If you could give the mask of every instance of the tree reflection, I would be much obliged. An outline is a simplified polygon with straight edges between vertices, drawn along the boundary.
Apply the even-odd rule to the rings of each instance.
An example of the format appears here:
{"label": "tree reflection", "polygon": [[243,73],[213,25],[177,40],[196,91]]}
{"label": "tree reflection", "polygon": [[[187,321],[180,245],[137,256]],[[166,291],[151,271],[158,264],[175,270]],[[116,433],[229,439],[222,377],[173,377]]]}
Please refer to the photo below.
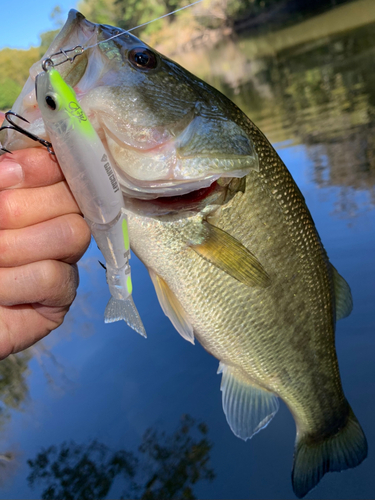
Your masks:
{"label": "tree reflection", "polygon": [[201,480],[212,480],[215,476],[209,462],[212,445],[207,438],[208,427],[203,423],[196,422],[192,417],[184,415],[176,432],[169,434],[151,428],[145,432],[137,453],[125,450],[113,451],[107,446],[95,440],[86,445],[79,445],[73,442],[43,449],[34,460],[27,460],[32,472],[28,475],[28,481],[31,487],[40,482],[44,487],[41,498],[45,500],[60,498],[67,500],[103,499],[107,497],[115,480],[121,480],[124,484],[121,498],[130,498],[146,500],[194,499],[193,486]]}
{"label": "tree reflection", "polygon": [[[209,82],[230,98],[245,112],[273,143],[304,144],[312,165],[311,179],[320,187],[337,187],[335,213],[351,218],[362,210],[375,207],[375,68],[372,64],[375,46],[375,32],[373,24],[337,33],[332,25],[333,34],[303,43],[295,37],[293,45],[283,49],[271,46],[267,37],[247,37],[236,43],[225,40],[214,49],[186,55],[179,55],[178,62]],[[297,36],[295,31],[290,30],[290,37]]]}
{"label": "tree reflection", "polygon": [[28,364],[31,358],[31,355],[29,351],[25,351],[18,354],[13,354],[0,362],[0,427],[3,426],[9,415],[9,409],[20,409],[28,394],[28,387],[26,382],[26,378],[28,374]]}

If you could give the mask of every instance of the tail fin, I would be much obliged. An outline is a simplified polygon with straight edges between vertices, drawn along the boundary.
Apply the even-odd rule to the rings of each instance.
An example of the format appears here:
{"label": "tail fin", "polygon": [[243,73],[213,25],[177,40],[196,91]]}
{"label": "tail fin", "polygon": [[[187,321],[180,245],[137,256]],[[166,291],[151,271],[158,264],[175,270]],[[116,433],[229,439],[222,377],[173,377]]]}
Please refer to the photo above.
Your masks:
{"label": "tail fin", "polygon": [[147,338],[146,332],[136,307],[131,295],[125,300],[121,300],[111,297],[106,307],[105,312],[105,323],[110,323],[122,320],[126,321],[127,324],[138,333],[144,337]]}
{"label": "tail fin", "polygon": [[350,407],[348,418],[345,426],[339,429],[337,433],[327,438],[323,441],[312,443],[311,440],[303,437],[297,440],[294,457],[294,461],[292,473],[292,482],[294,491],[297,497],[302,498],[313,488],[317,485],[325,473],[335,471],[341,471],[346,469],[355,467],[361,463],[367,456],[367,441],[362,429],[353,412]]}

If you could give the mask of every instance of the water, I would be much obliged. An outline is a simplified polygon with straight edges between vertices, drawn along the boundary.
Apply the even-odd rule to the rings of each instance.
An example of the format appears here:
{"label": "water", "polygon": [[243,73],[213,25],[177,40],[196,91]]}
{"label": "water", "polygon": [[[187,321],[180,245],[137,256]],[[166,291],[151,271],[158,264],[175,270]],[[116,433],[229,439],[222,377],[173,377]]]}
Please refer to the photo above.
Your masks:
{"label": "water", "polygon": [[[236,438],[229,429],[221,408],[220,377],[216,375],[218,363],[198,345],[193,346],[181,338],[161,311],[147,271],[134,256],[131,261],[135,287],[134,298],[148,334],[147,341],[121,323],[103,325],[103,312],[109,296],[103,271],[97,262],[101,255],[93,243],[80,264],[81,282],[78,296],[63,326],[26,353],[0,363],[0,497],[16,499],[49,498],[180,498],[191,493],[202,499],[293,498],[290,479],[295,431],[294,421],[284,405],[267,428],[246,443]],[[311,40],[293,41],[273,52],[265,49],[264,36],[258,40],[244,38],[209,51],[199,50],[193,55],[181,55],[185,63],[237,102],[270,139],[287,165],[305,197],[331,260],[351,286],[355,308],[350,317],[337,323],[337,350],[345,393],[365,431],[369,444],[369,458],[356,469],[327,475],[308,497],[318,499],[370,499],[375,491],[374,456],[375,368],[373,363],[375,314],[373,294],[375,267],[373,252],[375,240],[375,113],[375,24],[368,23],[336,34],[337,26],[332,26],[333,33],[318,37],[311,32]]]}

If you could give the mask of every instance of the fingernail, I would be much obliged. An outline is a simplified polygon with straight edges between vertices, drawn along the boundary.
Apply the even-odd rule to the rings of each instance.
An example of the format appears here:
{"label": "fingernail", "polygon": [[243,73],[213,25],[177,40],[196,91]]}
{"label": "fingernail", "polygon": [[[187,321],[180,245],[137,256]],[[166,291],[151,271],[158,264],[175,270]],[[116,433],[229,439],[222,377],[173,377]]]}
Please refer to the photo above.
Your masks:
{"label": "fingernail", "polygon": [[18,163],[11,161],[7,160],[0,162],[0,189],[8,188],[16,186],[21,183],[24,177],[23,169]]}

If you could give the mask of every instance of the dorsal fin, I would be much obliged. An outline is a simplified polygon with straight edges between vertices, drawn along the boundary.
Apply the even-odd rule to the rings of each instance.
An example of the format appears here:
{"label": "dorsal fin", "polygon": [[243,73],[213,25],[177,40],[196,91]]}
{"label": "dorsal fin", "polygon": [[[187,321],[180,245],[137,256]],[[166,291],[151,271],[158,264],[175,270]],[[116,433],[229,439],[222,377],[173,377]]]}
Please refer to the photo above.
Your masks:
{"label": "dorsal fin", "polygon": [[153,271],[149,270],[150,275],[153,282],[158,299],[164,313],[170,320],[175,328],[184,339],[194,344],[194,332],[191,324],[187,317],[186,313],[178,300],[165,281]]}
{"label": "dorsal fin", "polygon": [[338,272],[335,267],[331,263],[333,273],[333,277],[335,293],[336,309],[336,321],[344,318],[350,315],[353,307],[353,302],[350,288],[348,284],[342,276]]}
{"label": "dorsal fin", "polygon": [[278,398],[272,393],[253,385],[237,370],[220,362],[219,366],[218,373],[222,373],[222,378],[221,385],[223,409],[230,427],[234,434],[244,440],[250,439],[254,435],[262,429],[266,427],[276,413],[279,407]]}
{"label": "dorsal fin", "polygon": [[202,243],[198,244],[192,244],[191,248],[206,260],[239,281],[250,287],[265,287],[269,286],[271,282],[267,273],[257,258],[240,242],[226,232],[214,226],[207,222],[203,222],[204,230],[204,239]]}

